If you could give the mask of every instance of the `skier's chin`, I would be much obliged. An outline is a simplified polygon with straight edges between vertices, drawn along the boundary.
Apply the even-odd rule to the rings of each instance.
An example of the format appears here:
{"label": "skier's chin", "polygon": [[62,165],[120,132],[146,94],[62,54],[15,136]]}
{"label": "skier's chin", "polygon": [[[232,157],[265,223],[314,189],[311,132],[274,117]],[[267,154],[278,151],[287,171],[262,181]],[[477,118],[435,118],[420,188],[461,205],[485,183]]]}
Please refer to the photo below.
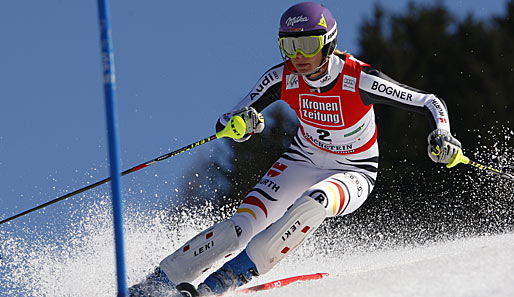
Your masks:
{"label": "skier's chin", "polygon": [[304,75],[312,73],[315,69],[315,67],[309,63],[300,63],[302,64],[298,64],[294,65],[298,73]]}

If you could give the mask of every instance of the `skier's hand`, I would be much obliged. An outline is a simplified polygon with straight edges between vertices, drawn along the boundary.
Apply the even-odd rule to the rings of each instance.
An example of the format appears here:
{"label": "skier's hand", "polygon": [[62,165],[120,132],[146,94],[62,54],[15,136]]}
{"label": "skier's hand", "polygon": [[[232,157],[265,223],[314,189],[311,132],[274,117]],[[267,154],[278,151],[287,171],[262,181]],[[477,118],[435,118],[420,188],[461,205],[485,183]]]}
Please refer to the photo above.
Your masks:
{"label": "skier's hand", "polygon": [[461,147],[461,143],[455,138],[451,135],[449,131],[444,130],[440,129],[436,129],[428,135],[428,154],[432,161],[438,163],[442,163],[446,164],[452,161],[455,157]]}
{"label": "skier's hand", "polygon": [[244,137],[237,139],[233,139],[237,142],[243,142],[249,139],[251,135],[262,132],[265,126],[264,121],[263,115],[259,113],[252,107],[245,107],[241,109],[232,113],[232,116],[239,116],[244,120],[246,125],[246,129]]}

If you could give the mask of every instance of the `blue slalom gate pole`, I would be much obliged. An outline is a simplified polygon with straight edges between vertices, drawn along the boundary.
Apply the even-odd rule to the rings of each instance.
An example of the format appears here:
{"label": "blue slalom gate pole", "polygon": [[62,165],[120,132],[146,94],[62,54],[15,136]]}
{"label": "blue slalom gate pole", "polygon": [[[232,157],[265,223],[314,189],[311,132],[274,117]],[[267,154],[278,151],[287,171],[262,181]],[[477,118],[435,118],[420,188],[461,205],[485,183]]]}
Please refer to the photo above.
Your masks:
{"label": "blue slalom gate pole", "polygon": [[109,149],[110,167],[114,228],[115,249],[116,257],[116,265],[118,296],[128,296],[124,252],[123,221],[122,205],[121,186],[121,168],[119,160],[119,153],[117,117],[117,109],[115,91],[114,59],[113,54],[108,0],[98,0],[98,5],[100,29],[101,54],[103,79],[106,107]]}

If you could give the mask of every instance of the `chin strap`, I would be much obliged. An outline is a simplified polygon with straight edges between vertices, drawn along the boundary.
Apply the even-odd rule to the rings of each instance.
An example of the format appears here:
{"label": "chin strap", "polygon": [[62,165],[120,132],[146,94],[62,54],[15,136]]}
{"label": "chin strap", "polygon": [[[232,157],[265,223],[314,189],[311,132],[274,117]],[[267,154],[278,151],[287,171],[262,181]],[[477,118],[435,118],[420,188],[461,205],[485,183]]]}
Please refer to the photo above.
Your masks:
{"label": "chin strap", "polygon": [[316,68],[313,72],[306,74],[303,75],[308,76],[315,74],[320,73],[323,67],[327,64],[329,60],[329,56],[328,56],[323,60],[325,61],[321,63],[321,65]]}

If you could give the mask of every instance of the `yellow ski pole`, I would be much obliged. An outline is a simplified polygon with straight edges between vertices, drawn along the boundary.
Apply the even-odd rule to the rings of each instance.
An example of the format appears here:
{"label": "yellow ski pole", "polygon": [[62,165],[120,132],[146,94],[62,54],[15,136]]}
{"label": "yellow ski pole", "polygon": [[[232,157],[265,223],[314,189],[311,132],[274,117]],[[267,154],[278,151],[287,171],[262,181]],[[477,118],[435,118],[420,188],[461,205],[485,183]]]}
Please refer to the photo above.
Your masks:
{"label": "yellow ski pole", "polygon": [[475,167],[495,174],[514,182],[514,175],[510,173],[505,172],[495,168],[484,165],[470,159],[464,155],[462,149],[459,149],[458,153],[456,155],[452,161],[447,164],[447,168],[451,168],[461,163]]}

